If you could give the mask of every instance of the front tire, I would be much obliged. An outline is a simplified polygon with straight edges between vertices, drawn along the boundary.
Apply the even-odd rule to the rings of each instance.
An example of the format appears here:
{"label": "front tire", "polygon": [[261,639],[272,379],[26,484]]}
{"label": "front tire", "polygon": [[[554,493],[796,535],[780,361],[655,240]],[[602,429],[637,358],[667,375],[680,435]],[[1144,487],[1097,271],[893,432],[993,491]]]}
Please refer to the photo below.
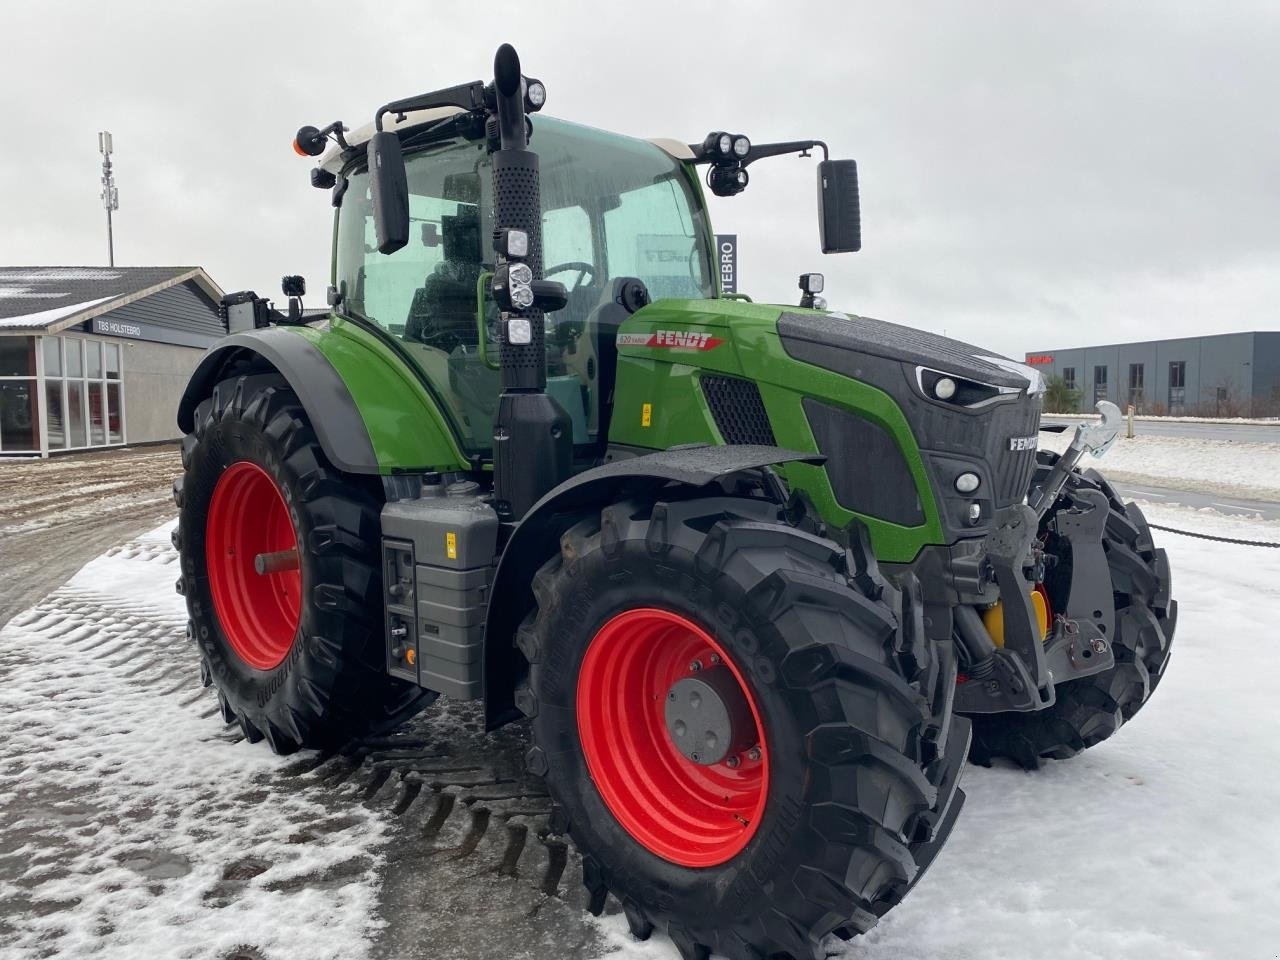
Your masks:
{"label": "front tire", "polygon": [[[251,374],[222,381],[195,412],[195,432],[183,440],[184,475],[173,487],[180,518],[173,540],[180,553],[182,574],[177,587],[187,601],[190,634],[200,652],[202,680],[215,686],[225,721],[237,723],[250,743],[266,738],[274,752],[288,754],[302,747],[325,747],[397,725],[435,696],[385,674],[379,547],[379,496],[376,486],[336,472],[328,462],[295,395],[277,375]],[[275,556],[282,569],[257,572],[255,558]]]}
{"label": "front tire", "polygon": [[[529,681],[517,692],[517,704],[533,718],[530,768],[544,776],[558,808],[552,826],[570,833],[583,858],[590,908],[598,914],[612,893],[622,905],[633,933],[642,938],[662,924],[685,958],[704,958],[710,950],[733,959],[819,956],[822,936],[863,933],[906,894],[946,839],[964,798],[957,787],[969,736],[968,721],[950,716],[956,669],[950,647],[925,638],[918,588],[912,581],[899,594],[872,569],[855,580],[846,552],[830,541],[787,526],[770,503],[723,497],[671,502],[624,501],[574,525],[533,582],[538,607],[519,629],[518,644],[531,663]],[[734,752],[712,765],[681,752],[666,706],[681,679],[718,672],[727,703],[741,690]]]}
{"label": "front tire", "polygon": [[[1110,670],[1056,685],[1056,703],[1044,711],[1026,714],[975,715],[971,760],[986,765],[996,758],[1006,758],[1027,769],[1035,769],[1043,759],[1067,759],[1109,738],[1148,702],[1167,669],[1177,617],[1177,603],[1172,597],[1171,571],[1165,550],[1155,548],[1147,521],[1135,503],[1124,504],[1109,483],[1096,470],[1074,471],[1068,481],[1069,488],[1099,490],[1107,496],[1109,510],[1103,541],[1112,581],[1116,631],[1112,646],[1116,664]],[[1058,560],[1045,579],[1051,608],[1066,609],[1071,577],[1069,543],[1056,535],[1054,519],[1062,501],[1049,510],[1039,527],[1048,553]],[[1042,482],[1058,457],[1043,452],[1031,487]]]}

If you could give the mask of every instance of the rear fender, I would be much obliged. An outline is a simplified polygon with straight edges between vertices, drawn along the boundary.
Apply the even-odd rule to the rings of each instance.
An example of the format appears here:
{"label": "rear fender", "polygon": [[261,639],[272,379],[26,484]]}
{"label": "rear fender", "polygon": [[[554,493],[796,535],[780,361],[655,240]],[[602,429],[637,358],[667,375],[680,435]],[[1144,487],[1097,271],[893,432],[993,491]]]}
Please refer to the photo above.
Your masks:
{"label": "rear fender", "polygon": [[550,491],[529,512],[512,533],[504,549],[490,593],[485,632],[485,707],[487,728],[493,729],[521,716],[514,705],[514,689],[526,666],[515,644],[516,631],[534,604],[531,581],[538,570],[558,549],[560,535],[586,512],[597,510],[627,494],[656,493],[661,489],[701,490],[732,479],[734,475],[793,461],[821,465],[824,457],[770,446],[741,445],[682,447],[611,462],[576,475]]}

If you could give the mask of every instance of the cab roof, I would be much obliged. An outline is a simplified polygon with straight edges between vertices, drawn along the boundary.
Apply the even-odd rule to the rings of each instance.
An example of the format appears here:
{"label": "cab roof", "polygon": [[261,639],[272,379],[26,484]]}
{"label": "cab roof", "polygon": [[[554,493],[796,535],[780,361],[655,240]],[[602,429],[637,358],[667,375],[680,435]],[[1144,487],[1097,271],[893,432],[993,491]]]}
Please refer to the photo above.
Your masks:
{"label": "cab roof", "polygon": [[[461,108],[448,106],[408,112],[402,115],[384,115],[383,130],[399,131],[429,124],[464,112]],[[695,157],[688,145],[672,138],[655,138],[647,140],[678,161],[693,161]],[[332,145],[320,158],[319,167],[337,176],[346,164],[342,149]],[[345,138],[349,146],[356,147],[367,143],[375,131],[375,124],[371,121],[346,134]]]}

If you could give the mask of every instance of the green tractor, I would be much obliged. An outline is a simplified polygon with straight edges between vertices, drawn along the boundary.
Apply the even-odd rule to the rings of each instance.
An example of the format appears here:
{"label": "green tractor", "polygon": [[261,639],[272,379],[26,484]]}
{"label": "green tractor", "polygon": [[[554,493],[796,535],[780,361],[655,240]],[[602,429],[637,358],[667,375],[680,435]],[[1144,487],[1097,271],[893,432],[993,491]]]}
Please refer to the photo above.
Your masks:
{"label": "green tractor", "polygon": [[[553,801],[552,829],[573,837],[594,912],[613,894],[638,938],[664,928],[685,958],[811,958],[825,936],[865,932],[920,880],[958,818],[963,763],[1068,757],[1109,737],[1143,705],[1164,673],[1176,618],[1168,566],[1141,513],[1078,461],[1114,440],[1118,410],[1079,430],[1063,458],[1036,451],[1044,386],[1037,371],[988,351],[929,333],[824,308],[817,274],[803,277],[801,306],[762,304],[723,291],[699,172],[716,196],[740,193],[755,160],[828,148],[817,140],[762,145],[719,131],[694,144],[638,140],[541,116],[547,90],[502,46],[493,78],[385,104],[368,130],[303,127],[294,148],[321,159],[310,175],[337,208],[328,315],[305,318],[295,277],[287,315],[249,292],[226,300],[231,334],[202,361],[180,403],[185,476],[176,483],[181,581],[205,684],[215,685],[225,719],[278,752],[335,745],[395,727],[438,696],[481,701],[489,728],[528,718],[528,769],[544,778]],[[821,249],[830,254],[861,246],[855,162],[825,159],[817,164]]]}

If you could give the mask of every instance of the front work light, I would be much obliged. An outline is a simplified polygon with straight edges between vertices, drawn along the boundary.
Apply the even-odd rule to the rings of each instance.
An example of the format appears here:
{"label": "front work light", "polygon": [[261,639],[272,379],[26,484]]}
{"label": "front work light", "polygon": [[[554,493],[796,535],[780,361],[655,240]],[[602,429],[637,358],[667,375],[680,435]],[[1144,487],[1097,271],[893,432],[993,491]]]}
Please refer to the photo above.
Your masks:
{"label": "front work light", "polygon": [[[513,282],[511,286],[510,293],[511,303],[517,308],[523,310],[532,306],[534,299],[534,293],[530,286],[523,284],[518,284]],[[530,342],[529,341],[513,341],[511,342]]]}
{"label": "front work light", "polygon": [[529,345],[532,341],[532,326],[529,318],[513,317],[507,320],[507,343],[515,345]]}
{"label": "front work light", "polygon": [[739,158],[745,158],[750,151],[751,145],[748,138],[740,135],[733,140],[733,153]]}
{"label": "front work light", "polygon": [[543,83],[538,80],[528,80],[526,88],[526,99],[527,109],[534,112],[540,110],[546,101],[546,89]]}
{"label": "front work light", "polygon": [[717,164],[710,167],[707,174],[707,184],[716,196],[724,197],[736,195],[744,190],[749,180],[749,176],[746,170],[734,165],[721,165]]}
{"label": "front work light", "polygon": [[496,252],[509,259],[520,259],[528,256],[528,236],[525,231],[513,228],[503,228],[494,232],[494,243]]}

